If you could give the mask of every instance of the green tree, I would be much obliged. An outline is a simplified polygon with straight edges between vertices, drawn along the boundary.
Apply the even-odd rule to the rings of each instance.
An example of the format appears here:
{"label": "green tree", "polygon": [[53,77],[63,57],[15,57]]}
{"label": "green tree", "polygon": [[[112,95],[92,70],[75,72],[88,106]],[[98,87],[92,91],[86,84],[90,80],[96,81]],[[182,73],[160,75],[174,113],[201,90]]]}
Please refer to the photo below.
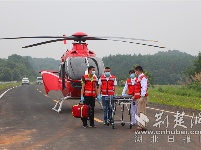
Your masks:
{"label": "green tree", "polygon": [[132,67],[133,69],[134,65],[138,64],[143,67],[145,73],[149,76],[149,81],[153,84],[158,84],[162,85],[167,84],[178,84],[178,81],[182,79],[180,78],[185,78],[185,74],[184,73],[187,67],[188,68],[192,68],[193,66],[193,61],[197,58],[194,56],[190,55],[186,53],[181,52],[177,50],[170,50],[166,52],[159,52],[153,55],[119,55],[121,54],[115,55],[110,55],[107,57],[103,57],[103,61],[105,65],[105,66],[109,66],[111,69],[113,74],[117,76],[117,78],[123,78],[125,81],[128,76],[128,72]]}
{"label": "green tree", "polygon": [[198,57],[194,62],[194,68],[195,66],[194,71],[196,73],[197,73],[201,72],[201,52],[199,52]]}
{"label": "green tree", "polygon": [[0,80],[5,81],[11,81],[15,80],[19,81],[25,76],[32,80],[36,78],[36,73],[33,69],[28,60],[27,57],[23,57],[16,54],[14,54],[10,56],[9,55],[8,59],[0,59],[0,70],[1,68],[0,76]]}
{"label": "green tree", "polygon": [[12,81],[13,80],[13,76],[12,71],[8,68],[4,68],[1,72],[0,80],[1,79],[3,81]]}

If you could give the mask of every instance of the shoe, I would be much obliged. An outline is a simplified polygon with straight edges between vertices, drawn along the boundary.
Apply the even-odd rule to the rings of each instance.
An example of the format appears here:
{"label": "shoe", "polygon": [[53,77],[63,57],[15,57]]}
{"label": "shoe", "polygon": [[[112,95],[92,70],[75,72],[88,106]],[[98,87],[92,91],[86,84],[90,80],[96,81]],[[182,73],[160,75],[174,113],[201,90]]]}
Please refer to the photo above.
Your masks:
{"label": "shoe", "polygon": [[83,126],[83,128],[87,128],[89,126]]}
{"label": "shoe", "polygon": [[104,125],[108,124],[107,123],[107,121],[104,121]]}
{"label": "shoe", "polygon": [[142,127],[139,126],[135,129],[138,131],[142,131]]}
{"label": "shoe", "polygon": [[138,131],[146,131],[148,130],[144,127],[141,127],[139,126],[135,129]]}
{"label": "shoe", "polygon": [[142,131],[146,131],[148,130],[144,127],[143,126]]}
{"label": "shoe", "polygon": [[95,125],[91,126],[91,125],[88,127],[92,128],[96,128],[96,126]]}

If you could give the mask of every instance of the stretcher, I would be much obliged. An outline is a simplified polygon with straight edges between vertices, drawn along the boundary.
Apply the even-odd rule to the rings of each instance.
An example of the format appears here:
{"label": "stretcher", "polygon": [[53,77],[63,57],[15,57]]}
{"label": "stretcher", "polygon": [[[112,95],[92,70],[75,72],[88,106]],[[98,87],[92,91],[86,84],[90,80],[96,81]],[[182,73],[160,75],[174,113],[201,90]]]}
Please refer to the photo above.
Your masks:
{"label": "stretcher", "polygon": [[[131,95],[128,95],[124,96],[110,96],[108,97],[110,110],[111,110],[111,119],[107,121],[107,125],[111,124],[112,128],[113,130],[116,123],[120,123],[123,127],[125,124],[129,124],[129,128],[131,129],[132,128],[131,119],[131,105],[133,102],[132,97]],[[116,110],[117,105],[120,105],[121,114],[121,118],[118,120],[116,119],[115,121],[115,113],[117,109]],[[129,121],[124,121],[124,114],[127,109],[128,114],[126,115],[129,115]]]}

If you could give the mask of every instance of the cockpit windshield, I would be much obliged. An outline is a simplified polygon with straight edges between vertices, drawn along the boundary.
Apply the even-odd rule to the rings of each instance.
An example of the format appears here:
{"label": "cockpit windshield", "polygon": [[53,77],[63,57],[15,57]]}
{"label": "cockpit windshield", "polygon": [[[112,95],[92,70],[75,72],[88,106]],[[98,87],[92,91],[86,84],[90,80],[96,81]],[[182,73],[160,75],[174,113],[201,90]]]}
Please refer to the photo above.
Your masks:
{"label": "cockpit windshield", "polygon": [[101,76],[104,70],[104,65],[102,61],[102,59],[95,57],[86,58],[84,57],[71,57],[73,58],[68,58],[67,61],[66,65],[67,75],[70,79],[74,79],[75,81],[75,79],[80,80],[83,74],[84,76],[85,72],[87,69],[88,63],[90,67],[91,66],[94,66],[95,68],[95,73],[98,78]]}

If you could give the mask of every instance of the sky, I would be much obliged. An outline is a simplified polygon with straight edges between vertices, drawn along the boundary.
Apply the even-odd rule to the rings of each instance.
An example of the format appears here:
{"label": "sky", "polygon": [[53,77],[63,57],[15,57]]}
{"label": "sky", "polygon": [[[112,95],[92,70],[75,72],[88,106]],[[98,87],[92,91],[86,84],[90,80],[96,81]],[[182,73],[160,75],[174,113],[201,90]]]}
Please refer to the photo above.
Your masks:
{"label": "sky", "polygon": [[[148,54],[152,55],[160,51],[177,50],[196,56],[201,50],[201,1],[168,1],[162,0],[158,1],[148,0],[143,0],[139,1],[133,0],[89,0],[65,0],[61,1],[57,0],[35,0],[18,1],[0,0],[0,38],[26,36],[61,36],[65,34],[69,36],[77,32],[83,32],[90,36],[113,36],[152,40],[156,40],[159,42],[154,42],[134,41],[149,44],[167,47],[164,49],[156,48],[128,43],[109,41],[87,41],[88,45],[88,49],[94,51],[98,57],[102,57],[110,55],[123,54],[139,54],[144,55]],[[29,56],[39,58],[53,58],[59,60],[67,48],[68,49],[72,48],[72,41],[67,41],[66,48],[62,42],[52,43],[30,48],[21,48],[24,46],[45,41],[50,39],[21,39],[19,40],[0,40],[0,58],[6,58],[14,53],[23,56]]]}

